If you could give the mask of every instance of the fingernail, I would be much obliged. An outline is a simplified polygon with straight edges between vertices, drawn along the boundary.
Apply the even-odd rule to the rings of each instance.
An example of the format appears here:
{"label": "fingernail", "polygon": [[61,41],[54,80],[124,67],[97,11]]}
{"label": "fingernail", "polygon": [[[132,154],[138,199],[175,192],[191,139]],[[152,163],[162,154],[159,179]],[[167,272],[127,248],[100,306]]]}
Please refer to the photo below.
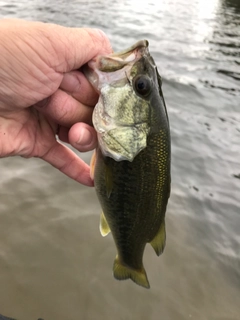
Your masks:
{"label": "fingernail", "polygon": [[82,128],[80,131],[79,136],[77,143],[80,145],[86,145],[86,146],[91,144],[92,140],[92,136],[91,132],[87,129],[86,128]]}

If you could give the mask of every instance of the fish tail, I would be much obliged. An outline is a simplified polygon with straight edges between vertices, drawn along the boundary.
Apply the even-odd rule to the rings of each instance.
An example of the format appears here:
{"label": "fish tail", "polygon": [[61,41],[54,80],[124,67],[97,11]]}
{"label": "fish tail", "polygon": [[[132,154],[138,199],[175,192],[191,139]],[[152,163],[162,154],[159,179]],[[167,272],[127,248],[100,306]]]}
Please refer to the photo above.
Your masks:
{"label": "fish tail", "polygon": [[113,273],[115,278],[119,280],[123,280],[130,279],[139,285],[146,288],[150,288],[150,287],[146,272],[143,266],[142,267],[141,269],[134,269],[129,267],[121,262],[118,256],[119,255],[117,255],[114,262],[113,269]]}

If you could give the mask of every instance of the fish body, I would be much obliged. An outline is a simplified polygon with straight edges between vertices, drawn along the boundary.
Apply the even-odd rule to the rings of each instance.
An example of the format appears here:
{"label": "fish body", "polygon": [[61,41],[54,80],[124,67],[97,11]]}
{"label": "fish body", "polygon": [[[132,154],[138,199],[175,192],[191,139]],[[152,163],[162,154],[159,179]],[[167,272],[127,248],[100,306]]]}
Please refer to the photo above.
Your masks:
{"label": "fish body", "polygon": [[111,230],[117,249],[117,255],[114,262],[113,271],[115,278],[121,280],[129,278],[141,286],[149,288],[149,282],[142,262],[144,250],[147,243],[151,243],[157,255],[162,254],[165,244],[165,213],[170,191],[170,131],[166,107],[161,88],[161,80],[154,62],[148,51],[148,42],[143,39],[127,50],[105,57],[101,57],[90,63],[86,76],[100,93],[100,98],[93,115],[93,123],[98,135],[99,145],[94,154],[91,167],[97,195],[103,211],[101,216],[100,229],[102,235],[107,235]]}

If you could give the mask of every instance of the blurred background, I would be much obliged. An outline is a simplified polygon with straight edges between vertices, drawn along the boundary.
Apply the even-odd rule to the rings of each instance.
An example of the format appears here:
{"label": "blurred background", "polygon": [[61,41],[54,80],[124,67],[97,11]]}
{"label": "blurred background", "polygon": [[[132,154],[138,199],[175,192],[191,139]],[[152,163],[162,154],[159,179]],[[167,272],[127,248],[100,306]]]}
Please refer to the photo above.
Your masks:
{"label": "blurred background", "polygon": [[[114,1],[0,0],[0,18],[12,17],[56,23],[68,26],[101,28],[109,37],[115,50],[122,50],[141,39],[149,39],[151,51],[163,80],[163,90],[170,118],[172,141],[172,191],[167,212],[167,245],[164,253],[159,259],[150,246],[145,249],[144,262],[151,286],[151,290],[146,290],[129,281],[116,281],[112,275],[112,266],[116,251],[112,237],[102,238],[99,232],[99,215],[101,210],[94,191],[71,180],[46,163],[38,159],[5,158],[0,161],[0,313],[22,320],[33,320],[40,317],[46,320],[74,320],[78,319],[117,320],[153,320],[157,319],[170,320],[238,320],[240,312],[240,108],[240,0],[190,0]],[[78,154],[88,163],[91,154]]]}

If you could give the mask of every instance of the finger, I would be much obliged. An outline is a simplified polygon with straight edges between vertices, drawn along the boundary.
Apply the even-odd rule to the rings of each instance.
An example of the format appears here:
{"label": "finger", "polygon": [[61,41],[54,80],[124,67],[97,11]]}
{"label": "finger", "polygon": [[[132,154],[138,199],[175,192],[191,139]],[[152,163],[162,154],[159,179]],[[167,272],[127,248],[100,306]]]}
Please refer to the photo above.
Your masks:
{"label": "finger", "polygon": [[2,20],[1,23],[3,28],[9,29],[9,27],[13,27],[15,34],[17,29],[21,26],[21,33],[27,32],[26,33],[31,41],[31,47],[35,48],[37,45],[45,49],[44,54],[41,54],[41,58],[51,67],[56,71],[60,72],[60,73],[78,69],[83,65],[98,55],[100,55],[112,53],[112,48],[108,38],[107,37],[104,32],[98,29],[88,28],[71,28],[49,23],[35,22],[13,19]]}
{"label": "finger", "polygon": [[55,71],[62,72],[67,72],[73,70],[79,69],[83,65],[95,57],[99,55],[108,54],[112,53],[112,48],[108,38],[104,33],[104,32],[98,29],[86,28],[69,28],[53,25],[47,25],[47,36],[50,40],[53,46],[54,50],[57,54],[56,60],[52,59],[52,66]]}
{"label": "finger", "polygon": [[93,127],[89,126],[84,123],[76,123],[76,124],[72,126],[70,130],[68,135],[69,143],[80,152],[84,152],[92,150],[97,147],[97,137],[96,132]]}
{"label": "finger", "polygon": [[87,80],[81,71],[73,71],[64,74],[63,79],[60,86],[61,89],[69,93],[73,97],[77,100],[86,105],[93,106],[93,108],[96,104],[98,100],[98,95],[91,85]]}
{"label": "finger", "polygon": [[93,186],[93,182],[90,176],[90,169],[88,165],[81,159],[71,150],[65,146],[57,142],[56,142],[42,158],[42,159],[46,161],[65,174],[69,177],[84,185],[89,186]]}
{"label": "finger", "polygon": [[93,109],[81,103],[67,93],[59,89],[53,95],[46,99],[45,99],[34,105],[35,108],[46,116],[49,117],[59,124],[63,126],[68,127],[72,126],[75,122],[83,122],[87,123],[91,125],[92,123],[92,113]]}

